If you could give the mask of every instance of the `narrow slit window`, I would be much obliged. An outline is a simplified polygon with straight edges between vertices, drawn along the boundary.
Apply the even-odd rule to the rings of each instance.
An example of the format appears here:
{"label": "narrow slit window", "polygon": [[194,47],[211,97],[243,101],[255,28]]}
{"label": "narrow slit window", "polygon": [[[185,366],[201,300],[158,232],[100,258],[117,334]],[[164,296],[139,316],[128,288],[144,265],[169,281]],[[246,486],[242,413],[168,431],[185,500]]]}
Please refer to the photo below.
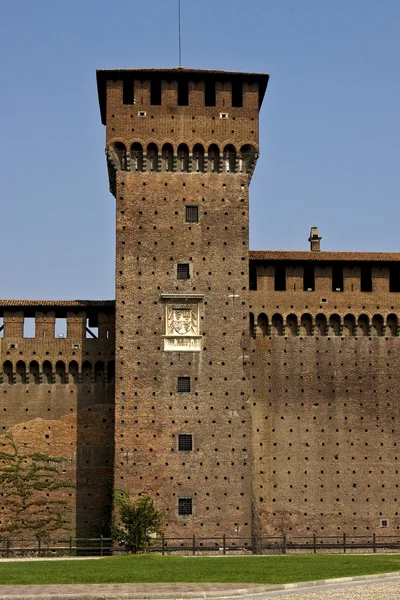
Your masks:
{"label": "narrow slit window", "polygon": [[279,264],[275,266],[274,283],[274,290],[277,291],[286,291],[286,269],[284,265],[279,265]]}
{"label": "narrow slit window", "polygon": [[390,267],[389,282],[389,291],[392,292],[400,292],[400,270],[399,266],[395,265],[394,265]]}
{"label": "narrow slit window", "polygon": [[252,261],[250,261],[249,270],[249,289],[252,290],[257,290],[257,275],[256,264]]}
{"label": "narrow slit window", "polygon": [[4,336],[4,319],[1,315],[0,320],[0,338],[3,338]]}
{"label": "narrow slit window", "polygon": [[180,280],[188,280],[190,277],[190,273],[189,264],[187,263],[178,263],[177,266],[177,279]]}
{"label": "narrow slit window", "polygon": [[215,106],[216,104],[216,90],[215,81],[211,80],[206,80],[205,83],[205,106]]}
{"label": "narrow slit window", "polygon": [[232,107],[242,107],[243,105],[243,90],[242,81],[235,80],[233,81],[232,82]]}
{"label": "narrow slit window", "polygon": [[190,392],[191,390],[191,382],[190,377],[178,377],[177,390],[179,392]]}
{"label": "narrow slit window", "polygon": [[315,289],[315,280],[314,265],[306,265],[304,266],[303,287],[304,291],[314,291]]}
{"label": "narrow slit window", "polygon": [[181,451],[192,451],[193,449],[193,438],[192,434],[179,434],[178,441],[178,450]]}
{"label": "narrow slit window", "polygon": [[178,82],[178,105],[181,106],[188,106],[189,102],[189,87],[188,83],[189,83],[187,79],[180,79]]}
{"label": "narrow slit window", "polygon": [[371,266],[367,265],[363,265],[362,267],[361,265],[361,291],[364,292],[372,292],[372,270]]}
{"label": "narrow slit window", "polygon": [[161,105],[161,80],[156,78],[151,80],[150,99],[151,106],[152,105]]}
{"label": "narrow slit window", "polygon": [[126,77],[123,81],[123,104],[127,105],[131,105],[134,104],[134,82],[133,77]]}
{"label": "narrow slit window", "polygon": [[342,266],[338,265],[334,265],[332,268],[332,291],[341,292],[344,290],[343,268]]}
{"label": "narrow slit window", "polygon": [[199,220],[199,213],[198,206],[186,206],[185,209],[185,221],[191,223],[198,222]]}
{"label": "narrow slit window", "polygon": [[178,514],[182,516],[188,515],[192,515],[193,510],[192,503],[192,498],[179,498],[178,501]]}

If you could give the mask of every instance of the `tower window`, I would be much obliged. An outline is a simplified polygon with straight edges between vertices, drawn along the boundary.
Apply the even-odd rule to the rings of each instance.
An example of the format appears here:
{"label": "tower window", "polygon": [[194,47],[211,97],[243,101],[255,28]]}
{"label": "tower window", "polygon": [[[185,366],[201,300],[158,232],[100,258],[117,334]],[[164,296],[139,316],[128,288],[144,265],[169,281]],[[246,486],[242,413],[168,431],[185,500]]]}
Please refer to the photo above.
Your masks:
{"label": "tower window", "polygon": [[178,514],[183,516],[186,515],[192,515],[192,498],[179,498],[178,501]]}
{"label": "tower window", "polygon": [[156,78],[151,80],[150,99],[151,106],[152,105],[161,105],[161,80]]}
{"label": "tower window", "polygon": [[186,79],[181,79],[179,80],[178,81],[178,105],[181,106],[188,106],[189,102],[189,97],[188,80]]}
{"label": "tower window", "polygon": [[192,451],[193,449],[193,438],[192,434],[179,434],[178,441],[178,450],[181,451]]}
{"label": "tower window", "polygon": [[279,265],[279,264],[275,266],[274,285],[274,290],[277,291],[286,291],[286,269],[284,265]]}
{"label": "tower window", "polygon": [[333,265],[332,270],[332,291],[336,291],[339,292],[343,291],[344,287],[343,272],[343,267],[339,265]]}
{"label": "tower window", "polygon": [[392,292],[400,292],[400,271],[399,267],[400,266],[394,265],[390,267],[389,284],[389,291]]}
{"label": "tower window", "polygon": [[216,90],[215,81],[211,80],[206,80],[205,83],[205,106],[215,106],[216,104]]}
{"label": "tower window", "polygon": [[232,106],[235,107],[242,107],[243,105],[243,94],[242,81],[237,80],[233,80],[235,81],[232,81]]}
{"label": "tower window", "polygon": [[372,292],[372,270],[371,266],[367,265],[362,265],[361,268],[361,291],[364,292]]}
{"label": "tower window", "polygon": [[198,222],[199,220],[199,215],[198,206],[186,206],[185,209],[185,221],[191,223]]}
{"label": "tower window", "polygon": [[188,263],[178,263],[177,266],[177,279],[182,280],[187,280],[190,278],[190,274],[189,265]]}
{"label": "tower window", "polygon": [[128,76],[124,78],[123,83],[123,104],[131,105],[134,104],[134,82],[133,77]]}
{"label": "tower window", "polygon": [[179,392],[190,392],[191,390],[191,384],[190,377],[178,377],[177,390]]}
{"label": "tower window", "polygon": [[314,291],[315,289],[315,280],[314,265],[310,265],[306,264],[308,265],[304,265],[303,278],[303,287],[304,291]]}

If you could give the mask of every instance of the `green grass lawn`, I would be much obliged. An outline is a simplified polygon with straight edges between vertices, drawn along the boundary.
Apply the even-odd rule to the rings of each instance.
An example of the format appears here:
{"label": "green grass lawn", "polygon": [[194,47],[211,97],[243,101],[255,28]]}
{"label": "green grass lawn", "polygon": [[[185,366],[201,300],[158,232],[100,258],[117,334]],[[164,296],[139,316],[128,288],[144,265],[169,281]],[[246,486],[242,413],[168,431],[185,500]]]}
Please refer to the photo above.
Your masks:
{"label": "green grass lawn", "polygon": [[0,585],[99,583],[157,583],[166,582],[255,583],[270,584],[285,583],[389,572],[400,571],[400,556],[378,555],[370,556],[330,555],[270,556],[200,557],[188,557],[145,555],[132,556],[127,555],[96,560],[73,561],[0,562]]}

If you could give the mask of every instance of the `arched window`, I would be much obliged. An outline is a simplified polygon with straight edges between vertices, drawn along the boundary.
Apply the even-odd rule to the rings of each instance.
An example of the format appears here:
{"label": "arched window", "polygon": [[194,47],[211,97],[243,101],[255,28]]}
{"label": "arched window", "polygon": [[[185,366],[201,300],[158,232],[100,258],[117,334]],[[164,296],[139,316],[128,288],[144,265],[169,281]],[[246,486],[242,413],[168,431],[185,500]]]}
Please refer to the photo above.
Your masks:
{"label": "arched window", "polygon": [[254,338],[256,337],[256,333],[255,322],[254,313],[250,312],[249,317],[249,332],[250,336]]}
{"label": "arched window", "polygon": [[66,376],[65,366],[64,362],[60,361],[59,360],[56,364],[55,382],[58,384],[64,384],[65,382],[65,374]]}
{"label": "arched window", "polygon": [[172,172],[173,170],[173,163],[174,159],[173,152],[173,148],[171,144],[168,143],[163,145],[162,150],[162,171],[168,172]]}
{"label": "arched window", "polygon": [[317,333],[322,336],[325,336],[327,331],[327,320],[325,315],[323,314],[317,314],[316,318],[315,319],[315,325]]}
{"label": "arched window", "polygon": [[297,335],[297,316],[293,314],[291,314],[287,316],[286,321],[287,328],[290,335],[295,336]]}
{"label": "arched window", "polygon": [[384,328],[383,319],[382,315],[377,314],[379,315],[374,315],[372,319],[372,332],[371,330],[372,335],[378,336],[382,336],[384,332],[383,330]]}
{"label": "arched window", "polygon": [[101,361],[97,361],[95,365],[95,382],[98,382],[103,383],[104,379],[104,363]]}
{"label": "arched window", "polygon": [[121,170],[126,170],[126,148],[124,144],[120,142],[115,142],[114,145],[114,149],[117,159],[120,171]]}
{"label": "arched window", "polygon": [[363,314],[359,316],[358,321],[358,335],[363,336],[368,336],[369,334],[369,319],[367,315]]}
{"label": "arched window", "polygon": [[53,383],[52,382],[52,366],[50,362],[46,360],[43,364],[43,379],[44,383],[49,384]]}
{"label": "arched window", "polygon": [[69,376],[69,383],[78,384],[79,382],[79,370],[78,363],[75,361],[71,361],[69,364],[68,370]]}
{"label": "arched window", "polygon": [[227,173],[236,171],[236,150],[234,146],[230,144],[224,148],[223,155],[224,172],[228,172]]}
{"label": "arched window", "polygon": [[355,319],[354,315],[350,314],[346,314],[344,318],[344,327],[343,331],[344,335],[351,336],[353,336],[355,332]]}
{"label": "arched window", "polygon": [[243,145],[240,151],[240,171],[246,173],[252,173],[254,169],[255,165],[256,155],[255,148],[251,145]]}
{"label": "arched window", "polygon": [[283,333],[283,319],[281,314],[275,313],[277,314],[274,314],[271,320],[271,334],[274,335],[282,335]]}
{"label": "arched window", "polygon": [[85,361],[82,365],[82,383],[87,385],[91,385],[92,381],[92,371],[91,364],[89,361]]}
{"label": "arched window", "polygon": [[204,149],[202,145],[200,144],[196,144],[193,149],[193,172],[204,172]]}
{"label": "arched window", "polygon": [[152,143],[148,145],[147,150],[147,159],[146,170],[149,172],[157,172],[158,170],[158,149],[156,145],[157,144]]}
{"label": "arched window", "polygon": [[209,147],[208,152],[208,170],[211,172],[219,172],[219,163],[220,155],[218,146],[214,144],[213,144]]}
{"label": "arched window", "polygon": [[26,366],[24,362],[22,361],[18,361],[16,367],[16,383],[25,384],[26,382]]}
{"label": "arched window", "polygon": [[266,314],[262,313],[258,315],[257,322],[257,329],[259,333],[263,336],[267,336],[268,334],[268,318]]}
{"label": "arched window", "polygon": [[338,314],[334,314],[330,316],[329,321],[329,333],[338,336],[340,335],[341,323],[340,317]]}
{"label": "arched window", "polygon": [[178,146],[177,157],[177,172],[188,172],[189,170],[189,150],[187,145],[185,144],[181,144]]}
{"label": "arched window", "polygon": [[37,361],[31,361],[29,365],[29,373],[30,383],[35,384],[39,384],[40,381],[39,376],[39,365]]}
{"label": "arched window", "polygon": [[10,361],[6,361],[3,366],[3,379],[4,383],[11,384],[13,383],[13,369],[12,364]]}
{"label": "arched window", "polygon": [[113,361],[109,361],[108,364],[107,373],[107,377],[108,383],[114,383],[115,377],[115,362]]}
{"label": "arched window", "polygon": [[394,314],[389,314],[387,318],[387,328],[389,329],[390,335],[395,336],[397,336],[398,322],[397,316]]}
{"label": "arched window", "polygon": [[135,171],[135,172],[139,171],[143,171],[143,149],[140,143],[134,143],[131,147],[131,171]]}
{"label": "arched window", "polygon": [[301,326],[300,324],[301,330],[301,335],[305,335],[308,336],[312,335],[312,318],[310,314],[303,314],[301,317]]}

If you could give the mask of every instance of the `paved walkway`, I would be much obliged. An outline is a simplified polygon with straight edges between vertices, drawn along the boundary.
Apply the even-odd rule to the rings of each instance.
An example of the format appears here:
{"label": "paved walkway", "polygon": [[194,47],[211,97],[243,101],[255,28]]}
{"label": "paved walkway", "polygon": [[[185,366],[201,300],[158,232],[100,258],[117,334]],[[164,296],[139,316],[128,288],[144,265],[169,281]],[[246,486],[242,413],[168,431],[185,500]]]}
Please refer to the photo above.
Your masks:
{"label": "paved walkway", "polygon": [[261,600],[276,597],[293,597],[298,600],[400,600],[400,573],[387,574],[294,584],[277,585],[227,584],[105,584],[4,586],[0,585],[0,600],[62,600],[125,600],[176,599],[190,598],[198,600],[208,598]]}

